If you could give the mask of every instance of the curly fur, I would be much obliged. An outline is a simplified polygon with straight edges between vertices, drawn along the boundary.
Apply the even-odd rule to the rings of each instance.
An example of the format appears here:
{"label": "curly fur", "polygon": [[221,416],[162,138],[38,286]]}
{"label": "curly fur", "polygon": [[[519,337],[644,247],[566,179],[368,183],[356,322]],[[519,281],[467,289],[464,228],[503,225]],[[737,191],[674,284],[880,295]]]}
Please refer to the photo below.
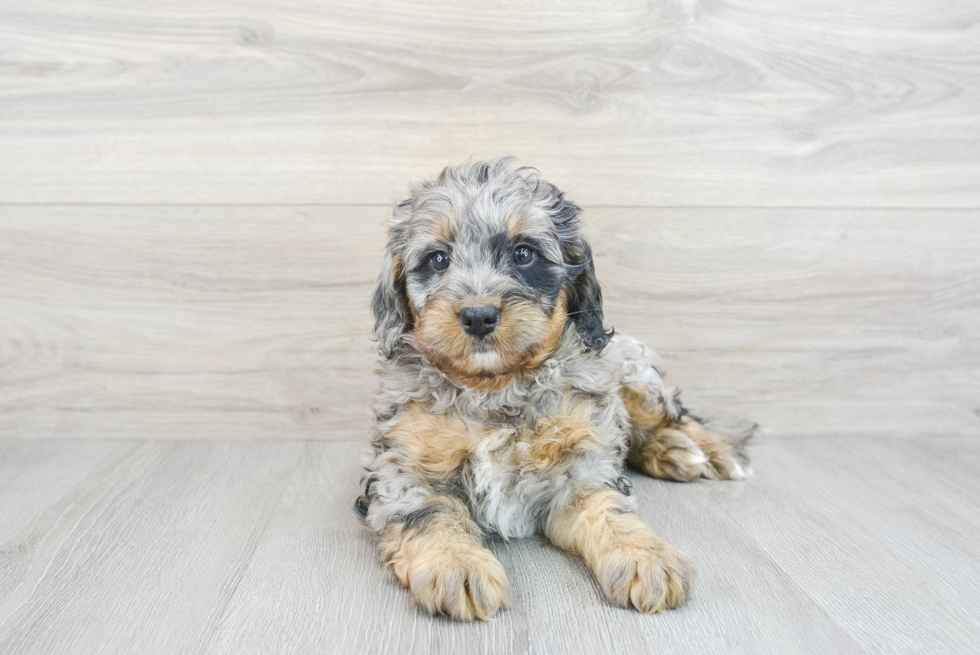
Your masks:
{"label": "curly fur", "polygon": [[[658,539],[636,516],[624,468],[628,463],[652,475],[680,480],[741,478],[749,473],[740,442],[706,430],[684,411],[674,391],[666,387],[658,360],[642,343],[604,328],[601,293],[590,248],[580,220],[581,209],[530,168],[513,168],[510,157],[447,168],[437,179],[420,183],[393,213],[384,263],[372,301],[381,360],[371,451],[356,511],[398,578],[429,611],[463,619],[486,619],[506,603],[507,583],[502,567],[482,545],[483,535],[519,538],[542,532],[561,548],[584,554],[610,601],[651,613],[676,606],[690,594],[695,569],[685,556]],[[489,337],[473,338],[459,326],[459,310],[488,303],[500,311],[500,323]],[[535,252],[531,264],[518,264],[511,254],[523,245]],[[451,264],[443,271],[432,264],[434,252],[443,252]]]}

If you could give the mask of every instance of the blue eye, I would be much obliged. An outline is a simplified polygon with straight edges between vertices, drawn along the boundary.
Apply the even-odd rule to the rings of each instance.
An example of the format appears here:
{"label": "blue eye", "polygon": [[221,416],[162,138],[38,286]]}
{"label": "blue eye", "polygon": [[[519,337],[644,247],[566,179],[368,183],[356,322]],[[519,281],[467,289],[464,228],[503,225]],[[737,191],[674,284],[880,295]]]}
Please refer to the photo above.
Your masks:
{"label": "blue eye", "polygon": [[429,260],[432,267],[438,271],[443,271],[447,269],[449,265],[449,255],[443,251],[438,251],[429,256]]}
{"label": "blue eye", "polygon": [[515,249],[513,257],[515,263],[521,266],[526,266],[533,262],[535,254],[533,250],[526,246],[520,246]]}

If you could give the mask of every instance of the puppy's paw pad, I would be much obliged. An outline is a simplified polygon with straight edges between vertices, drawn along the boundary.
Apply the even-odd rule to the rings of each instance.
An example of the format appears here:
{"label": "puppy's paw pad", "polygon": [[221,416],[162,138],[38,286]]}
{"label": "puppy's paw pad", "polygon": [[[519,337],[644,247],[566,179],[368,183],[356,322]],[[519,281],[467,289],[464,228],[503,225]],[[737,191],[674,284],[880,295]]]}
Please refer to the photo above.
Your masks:
{"label": "puppy's paw pad", "polygon": [[461,621],[488,620],[493,617],[499,608],[505,606],[508,592],[508,581],[503,568],[497,559],[485,548],[473,546],[466,548],[453,548],[426,557],[411,568],[409,585],[418,603],[424,607],[432,614],[441,614]]}
{"label": "puppy's paw pad", "polygon": [[644,613],[657,613],[667,609],[675,609],[690,596],[693,589],[695,570],[693,563],[686,555],[668,544],[656,543],[641,547],[619,548],[611,551],[602,558],[596,572],[604,592],[609,600],[621,607],[633,607]]}

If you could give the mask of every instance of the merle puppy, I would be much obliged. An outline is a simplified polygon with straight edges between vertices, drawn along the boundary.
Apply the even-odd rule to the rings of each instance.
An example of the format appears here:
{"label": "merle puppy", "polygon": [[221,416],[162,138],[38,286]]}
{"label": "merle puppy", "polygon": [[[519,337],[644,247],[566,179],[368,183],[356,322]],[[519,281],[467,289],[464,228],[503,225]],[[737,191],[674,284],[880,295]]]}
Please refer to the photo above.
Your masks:
{"label": "merle puppy", "polygon": [[380,548],[384,562],[427,610],[462,620],[489,619],[506,602],[508,583],[504,568],[483,544],[485,534],[517,539],[540,532],[559,548],[584,556],[610,602],[649,613],[676,607],[691,594],[695,568],[688,557],[659,538],[637,517],[624,469],[627,464],[652,476],[679,481],[744,478],[749,472],[738,440],[710,431],[684,411],[672,390],[666,389],[656,356],[638,341],[604,328],[599,284],[578,207],[531,169],[512,167],[510,157],[447,168],[437,179],[420,183],[396,209],[390,224],[386,257],[372,301],[381,362],[371,454],[356,510]]}

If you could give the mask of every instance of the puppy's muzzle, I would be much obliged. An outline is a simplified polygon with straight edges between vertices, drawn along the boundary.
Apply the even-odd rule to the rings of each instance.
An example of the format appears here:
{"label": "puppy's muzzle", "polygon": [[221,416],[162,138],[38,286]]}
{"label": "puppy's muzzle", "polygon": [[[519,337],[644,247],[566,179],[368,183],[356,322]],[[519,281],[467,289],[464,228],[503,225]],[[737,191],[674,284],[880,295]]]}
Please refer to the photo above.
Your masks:
{"label": "puppy's muzzle", "polygon": [[459,313],[459,320],[465,332],[470,335],[478,338],[482,338],[493,332],[500,321],[500,310],[492,305],[482,305],[484,306],[470,307],[463,308]]}

